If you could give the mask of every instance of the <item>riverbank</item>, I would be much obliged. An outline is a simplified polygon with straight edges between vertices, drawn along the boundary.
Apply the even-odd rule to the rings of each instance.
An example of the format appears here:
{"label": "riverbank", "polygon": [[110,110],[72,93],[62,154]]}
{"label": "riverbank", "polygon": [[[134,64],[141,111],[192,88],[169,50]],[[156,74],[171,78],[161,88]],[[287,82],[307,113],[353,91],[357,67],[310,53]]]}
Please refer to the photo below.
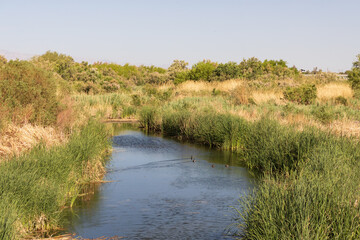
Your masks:
{"label": "riverbank", "polygon": [[2,213],[0,219],[0,239],[14,239],[30,237],[41,237],[50,236],[61,229],[63,218],[62,209],[72,206],[75,200],[82,190],[85,184],[89,182],[100,180],[104,174],[104,165],[106,161],[106,156],[110,150],[109,137],[109,133],[102,124],[98,123],[94,120],[90,120],[88,124],[82,127],[69,137],[69,141],[65,144],[48,149],[41,144],[34,148],[28,153],[16,157],[0,164],[1,179],[0,180],[0,212]]}

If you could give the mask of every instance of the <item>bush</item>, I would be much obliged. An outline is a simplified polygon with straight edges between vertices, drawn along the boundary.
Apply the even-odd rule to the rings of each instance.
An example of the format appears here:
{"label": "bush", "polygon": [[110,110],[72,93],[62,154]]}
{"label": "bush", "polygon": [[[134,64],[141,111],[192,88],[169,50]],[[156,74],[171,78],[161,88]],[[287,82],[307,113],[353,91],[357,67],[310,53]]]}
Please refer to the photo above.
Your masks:
{"label": "bush", "polygon": [[193,66],[189,73],[189,76],[191,80],[200,80],[211,81],[213,73],[216,68],[217,64],[212,62],[209,60],[205,60],[201,62],[199,62]]}
{"label": "bush", "polygon": [[58,111],[58,102],[56,96],[56,88],[52,75],[36,67],[30,62],[15,60],[17,61],[11,61],[4,65],[0,70],[0,101],[9,113],[9,117],[15,122],[24,122],[28,121],[34,123],[47,125],[55,122]]}
{"label": "bush", "polygon": [[222,64],[222,63],[218,65],[216,69],[214,71],[214,75],[216,79],[217,80],[222,81],[226,80],[239,78],[241,75],[241,70],[239,66],[236,62],[227,62],[229,63]]}
{"label": "bush", "polygon": [[297,87],[289,87],[283,92],[284,96],[285,99],[290,101],[299,103],[300,104],[306,104],[304,105],[312,104],[315,100],[317,96],[317,90],[315,85],[307,84]]}
{"label": "bush", "polygon": [[358,55],[357,56],[357,62],[356,60],[353,64],[353,67],[351,71],[347,71],[348,77],[348,79],[351,83],[352,88],[354,89],[356,94],[360,91],[360,54]]}
{"label": "bush", "polygon": [[263,74],[262,63],[261,61],[254,57],[253,57],[246,60],[244,59],[239,65],[240,70],[243,77],[249,80],[251,80],[255,79]]}

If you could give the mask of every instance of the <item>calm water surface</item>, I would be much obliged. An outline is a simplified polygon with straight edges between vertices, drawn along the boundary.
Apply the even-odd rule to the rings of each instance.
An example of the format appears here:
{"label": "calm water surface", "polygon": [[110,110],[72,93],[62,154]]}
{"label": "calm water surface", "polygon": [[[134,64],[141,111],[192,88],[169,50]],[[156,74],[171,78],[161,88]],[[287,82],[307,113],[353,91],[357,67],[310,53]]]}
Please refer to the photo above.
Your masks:
{"label": "calm water surface", "polygon": [[[71,218],[71,225],[68,230],[84,238],[90,238],[119,236],[127,239],[232,239],[231,235],[227,230],[233,221],[234,212],[230,206],[236,206],[238,198],[253,188],[254,180],[244,168],[230,164],[237,157],[231,154],[198,147],[155,136],[148,136],[137,130],[121,130],[113,139],[113,151],[105,180],[112,181],[94,187],[94,194],[90,201],[80,202],[74,210],[75,215]],[[196,162],[191,161],[190,156],[195,156]],[[225,164],[229,164],[231,166],[226,169]]]}

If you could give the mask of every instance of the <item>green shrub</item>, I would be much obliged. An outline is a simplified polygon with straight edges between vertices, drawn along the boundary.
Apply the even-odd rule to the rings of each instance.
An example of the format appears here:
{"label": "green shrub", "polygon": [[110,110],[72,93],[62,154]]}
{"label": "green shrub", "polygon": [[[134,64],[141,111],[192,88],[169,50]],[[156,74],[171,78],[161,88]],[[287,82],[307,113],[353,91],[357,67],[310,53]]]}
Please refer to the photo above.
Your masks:
{"label": "green shrub", "polygon": [[360,53],[358,56],[357,54],[357,59],[353,64],[352,70],[348,71],[347,72],[348,76],[348,80],[350,81],[352,87],[356,92],[359,91],[360,91]]}
{"label": "green shrub", "polygon": [[195,64],[192,68],[189,73],[189,78],[192,80],[198,80],[211,81],[212,79],[213,73],[216,68],[217,64],[212,62],[209,60],[205,60]]}
{"label": "green shrub", "polygon": [[188,71],[185,71],[181,72],[177,72],[175,75],[174,80],[174,84],[176,85],[186,81],[190,79],[189,73]]}
{"label": "green shrub", "polygon": [[227,62],[229,63],[222,64],[222,63],[217,66],[213,73],[214,75],[216,80],[221,81],[232,79],[235,79],[241,77],[242,74],[239,65],[235,62]]}
{"label": "green shrub", "polygon": [[284,96],[285,99],[290,101],[299,103],[300,104],[306,104],[304,105],[312,104],[315,100],[317,96],[317,90],[315,85],[306,84],[298,87],[289,87],[283,92]]}
{"label": "green shrub", "polygon": [[20,122],[29,121],[33,123],[49,125],[55,122],[58,111],[58,102],[56,96],[56,86],[51,74],[46,72],[43,70],[36,67],[30,62],[15,60],[17,61],[11,61],[4,65],[0,70],[0,101],[7,109],[12,120],[16,122]]}
{"label": "green shrub", "polygon": [[257,79],[255,78],[260,77],[263,73],[263,71],[262,62],[258,59],[254,57],[248,59],[244,59],[239,65],[241,76],[249,80]]}

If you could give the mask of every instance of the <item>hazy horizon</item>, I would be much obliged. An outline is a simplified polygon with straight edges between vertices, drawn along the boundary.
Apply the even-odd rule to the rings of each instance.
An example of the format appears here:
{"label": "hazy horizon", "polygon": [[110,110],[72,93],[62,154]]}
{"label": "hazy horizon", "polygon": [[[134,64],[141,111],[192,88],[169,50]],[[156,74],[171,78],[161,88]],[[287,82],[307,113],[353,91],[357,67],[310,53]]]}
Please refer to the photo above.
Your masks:
{"label": "hazy horizon", "polygon": [[360,53],[360,36],[357,13],[360,8],[360,2],[353,0],[338,1],[340,0],[294,1],[277,0],[269,1],[262,0],[254,1],[245,0],[203,1],[160,1],[128,0],[86,1],[82,0],[74,1],[67,0],[59,2],[40,0],[29,1],[16,0],[0,2],[0,31],[4,34],[0,41],[0,50],[22,55],[40,55],[49,50],[69,55],[78,61],[106,61],[120,64],[149,65],[167,67],[176,59],[186,60],[191,65],[204,59],[209,59],[216,62],[240,61],[245,58],[255,57],[261,60],[270,59],[283,59],[291,66],[311,70],[316,67],[326,71],[340,72],[350,69],[356,55]]}

